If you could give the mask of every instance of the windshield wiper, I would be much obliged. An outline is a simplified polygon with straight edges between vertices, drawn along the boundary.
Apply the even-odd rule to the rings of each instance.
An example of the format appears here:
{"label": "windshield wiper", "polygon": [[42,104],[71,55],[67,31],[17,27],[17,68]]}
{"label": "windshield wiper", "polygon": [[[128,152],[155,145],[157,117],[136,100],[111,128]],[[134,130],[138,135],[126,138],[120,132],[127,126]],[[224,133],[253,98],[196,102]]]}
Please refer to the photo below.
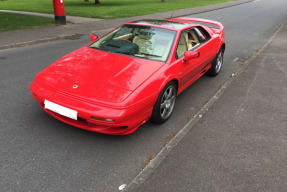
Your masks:
{"label": "windshield wiper", "polygon": [[132,53],[135,55],[139,54],[142,55],[150,56],[159,57],[161,58],[161,56],[152,54],[139,52],[140,53]]}

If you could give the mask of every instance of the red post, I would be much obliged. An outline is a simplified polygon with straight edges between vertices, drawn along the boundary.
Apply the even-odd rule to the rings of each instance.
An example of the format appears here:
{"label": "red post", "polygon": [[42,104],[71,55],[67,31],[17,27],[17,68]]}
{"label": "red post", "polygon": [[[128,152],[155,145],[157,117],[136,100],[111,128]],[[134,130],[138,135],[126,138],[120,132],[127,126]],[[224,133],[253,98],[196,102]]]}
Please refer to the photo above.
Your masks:
{"label": "red post", "polygon": [[55,17],[55,23],[58,24],[62,24],[62,25],[66,24],[66,19],[64,5],[64,0],[53,0],[54,11]]}

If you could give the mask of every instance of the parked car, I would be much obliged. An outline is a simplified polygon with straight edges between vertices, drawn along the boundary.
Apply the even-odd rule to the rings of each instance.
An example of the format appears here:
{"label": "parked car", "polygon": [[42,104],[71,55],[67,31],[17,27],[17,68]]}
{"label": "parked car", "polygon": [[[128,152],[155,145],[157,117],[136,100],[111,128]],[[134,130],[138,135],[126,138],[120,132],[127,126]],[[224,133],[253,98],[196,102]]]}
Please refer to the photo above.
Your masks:
{"label": "parked car", "polygon": [[181,17],[168,20],[141,20],[124,23],[99,38],[95,35],[91,35],[92,43],[68,54],[45,69],[38,74],[30,87],[32,95],[46,112],[57,119],[70,125],[91,131],[108,134],[116,134],[120,135],[132,133],[141,125],[150,119],[157,123],[162,123],[168,120],[172,113],[175,105],[177,96],[205,73],[215,76],[219,73],[222,66],[225,48],[224,29],[221,23],[210,20],[195,18]]}

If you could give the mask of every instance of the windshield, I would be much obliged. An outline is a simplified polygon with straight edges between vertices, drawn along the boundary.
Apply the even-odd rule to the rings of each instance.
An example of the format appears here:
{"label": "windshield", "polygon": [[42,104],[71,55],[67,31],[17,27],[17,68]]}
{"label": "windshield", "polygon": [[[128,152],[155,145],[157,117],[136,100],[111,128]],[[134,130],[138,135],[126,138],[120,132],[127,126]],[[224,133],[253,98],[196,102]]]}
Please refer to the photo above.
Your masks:
{"label": "windshield", "polygon": [[98,40],[89,47],[101,50],[110,52],[114,52],[133,56],[143,58],[162,61],[166,61],[172,46],[176,32],[176,31],[169,30],[160,28],[143,26],[131,25],[123,25]]}

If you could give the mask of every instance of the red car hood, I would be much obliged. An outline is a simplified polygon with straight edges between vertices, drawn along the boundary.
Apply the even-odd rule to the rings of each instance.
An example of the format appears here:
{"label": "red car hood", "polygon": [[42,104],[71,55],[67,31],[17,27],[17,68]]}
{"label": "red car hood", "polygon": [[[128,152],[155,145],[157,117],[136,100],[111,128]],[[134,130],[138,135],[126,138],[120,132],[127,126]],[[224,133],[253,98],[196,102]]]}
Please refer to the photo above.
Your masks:
{"label": "red car hood", "polygon": [[86,98],[95,98],[111,102],[120,102],[123,100],[134,90],[160,68],[165,63],[161,62],[137,58],[111,53],[101,51],[86,47],[84,47],[69,54],[59,60],[45,69],[36,77],[35,81],[41,85],[46,85],[60,91]]}

